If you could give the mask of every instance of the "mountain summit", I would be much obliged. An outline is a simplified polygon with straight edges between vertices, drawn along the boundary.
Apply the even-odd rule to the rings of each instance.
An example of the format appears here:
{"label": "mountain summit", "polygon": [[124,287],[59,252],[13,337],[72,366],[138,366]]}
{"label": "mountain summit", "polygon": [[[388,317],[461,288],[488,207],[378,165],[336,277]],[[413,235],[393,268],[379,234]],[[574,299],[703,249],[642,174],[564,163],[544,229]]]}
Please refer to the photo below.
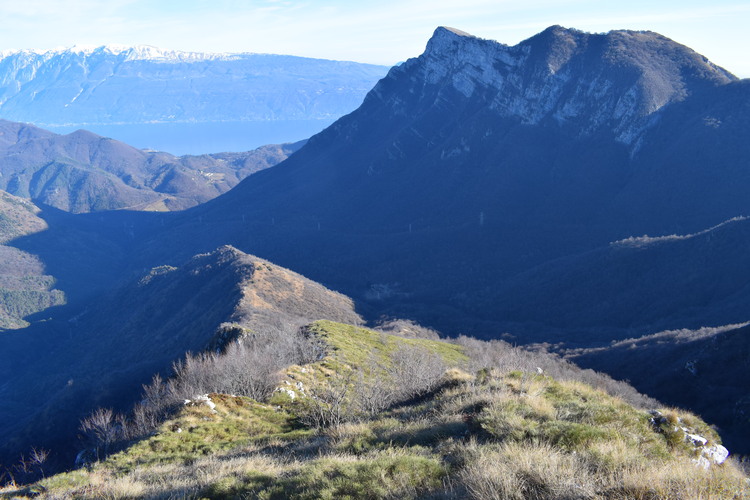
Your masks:
{"label": "mountain summit", "polygon": [[[438,27],[422,55],[391,69],[356,110],[311,139],[298,153],[276,167],[256,174],[225,195],[173,220],[170,228],[143,245],[143,255],[153,254],[157,262],[227,243],[275,261],[363,300],[375,299],[375,309],[414,315],[420,320],[445,329],[464,328],[469,317],[477,331],[518,328],[513,310],[495,315],[510,278],[563,257],[581,255],[630,236],[695,233],[750,211],[745,194],[750,185],[750,173],[740,166],[750,157],[750,148],[741,131],[748,131],[748,85],[688,48],[653,32],[614,31],[598,35],[554,26],[512,47],[447,28]],[[649,326],[631,310],[621,324]],[[584,313],[565,327],[610,325],[591,325]],[[195,232],[195,219],[201,220],[200,238]],[[528,307],[542,307],[530,298]]]}
{"label": "mountain summit", "polygon": [[440,27],[434,33],[423,56],[404,65],[402,70],[414,72],[426,84],[453,88],[467,98],[477,92],[493,111],[502,116],[515,118],[526,124],[538,124],[550,121],[576,128],[582,136],[602,130],[614,133],[617,140],[629,145],[634,144],[651,123],[651,116],[666,105],[681,100],[698,88],[724,84],[736,79],[732,74],[714,65],[690,49],[654,32],[612,31],[606,34],[590,34],[553,25],[541,33],[513,47],[475,37],[456,29]]}

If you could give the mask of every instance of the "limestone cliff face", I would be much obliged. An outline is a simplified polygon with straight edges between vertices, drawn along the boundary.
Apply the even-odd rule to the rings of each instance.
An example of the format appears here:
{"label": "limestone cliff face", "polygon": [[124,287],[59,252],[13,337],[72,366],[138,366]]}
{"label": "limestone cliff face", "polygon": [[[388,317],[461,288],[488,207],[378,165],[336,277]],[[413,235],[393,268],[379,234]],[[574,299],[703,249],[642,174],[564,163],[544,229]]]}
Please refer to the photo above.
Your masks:
{"label": "limestone cliff face", "polygon": [[[516,118],[523,124],[538,124],[548,121],[575,127],[582,136],[604,130],[613,133],[618,141],[633,146],[655,119],[657,113],[666,105],[683,99],[699,88],[725,84],[736,79],[731,73],[714,65],[690,49],[654,32],[613,31],[595,35],[554,25],[541,33],[512,47],[475,37],[456,29],[439,27],[428,43],[424,54],[391,71],[389,78],[397,79],[406,74],[413,85],[410,90],[437,103],[447,88],[452,88],[468,99],[477,93],[490,109],[503,116]],[[400,108],[402,100],[390,98],[394,111]],[[380,85],[374,92],[380,95]]]}

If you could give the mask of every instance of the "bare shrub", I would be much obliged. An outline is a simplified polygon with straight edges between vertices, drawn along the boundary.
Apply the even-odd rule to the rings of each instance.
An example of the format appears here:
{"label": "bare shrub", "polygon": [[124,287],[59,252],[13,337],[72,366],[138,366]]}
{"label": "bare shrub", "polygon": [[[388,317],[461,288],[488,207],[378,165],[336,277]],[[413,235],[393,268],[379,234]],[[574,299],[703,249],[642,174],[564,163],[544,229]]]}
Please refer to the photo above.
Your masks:
{"label": "bare shrub", "polygon": [[257,400],[264,400],[269,396],[279,382],[279,370],[291,364],[292,356],[285,352],[280,352],[272,347],[264,348],[258,345],[249,346],[245,343],[239,342],[231,345],[221,359],[217,359],[220,377],[218,382],[223,392],[247,396]]}
{"label": "bare shrub", "polygon": [[143,396],[142,401],[144,406],[152,407],[155,408],[161,406],[170,393],[170,388],[158,372],[152,379],[152,382],[148,385],[143,385]]}
{"label": "bare shrub", "polygon": [[[504,341],[498,340],[484,341],[471,337],[461,336],[454,340],[459,345],[463,347],[470,360],[469,367],[473,371],[477,371],[483,368],[496,368],[502,372],[513,371],[535,371],[539,364],[539,357],[515,347]],[[549,360],[543,360],[545,364],[549,364]]]}
{"label": "bare shrub", "polygon": [[261,401],[267,398],[278,384],[281,370],[292,364],[301,364],[321,357],[321,347],[316,340],[300,331],[292,335],[267,336],[263,335],[249,335],[227,345],[222,353],[203,353],[195,355],[188,355],[181,361],[174,364],[174,375],[171,385],[172,398],[190,399],[196,395],[214,392],[241,395]]}
{"label": "bare shrub", "polygon": [[160,422],[164,420],[171,412],[178,400],[175,394],[172,381],[167,382],[157,373],[153,378],[151,383],[147,385],[143,385],[143,393],[142,400],[133,407],[129,437],[132,439],[147,435],[157,428]]}
{"label": "bare shrub", "polygon": [[312,385],[307,390],[307,398],[302,402],[298,412],[299,418],[305,425],[316,428],[335,427],[353,419],[355,415],[351,396],[352,392],[351,381],[353,373],[343,377],[338,371],[324,382]]}
{"label": "bare shrub", "polygon": [[440,334],[436,331],[418,324],[411,320],[401,319],[388,319],[382,321],[376,326],[375,330],[389,334],[396,335],[407,338],[418,339],[441,340]]}
{"label": "bare shrub", "polygon": [[110,408],[99,408],[93,412],[87,417],[81,421],[80,430],[90,443],[94,449],[98,458],[101,453],[108,454],[112,445],[122,438],[122,427],[117,415]]}
{"label": "bare shrub", "polygon": [[375,372],[371,371],[369,377],[364,371],[359,371],[357,374],[353,391],[354,396],[353,405],[357,413],[365,417],[371,417],[386,409],[392,405],[396,399],[398,394],[398,389],[392,378],[386,372]]}
{"label": "bare shrub", "polygon": [[136,439],[140,437],[148,435],[156,429],[166,414],[156,411],[147,405],[142,403],[138,403],[132,408],[130,424],[126,426],[128,439]]}
{"label": "bare shrub", "polygon": [[441,356],[424,347],[406,344],[402,344],[392,354],[389,363],[380,363],[373,357],[367,363],[352,369],[343,376],[339,370],[321,382],[311,385],[307,390],[307,398],[299,403],[298,412],[303,423],[316,428],[336,426],[348,422],[370,418],[397,403],[425,395],[436,389],[443,379],[446,369],[446,365]]}
{"label": "bare shrub", "polygon": [[197,395],[213,392],[216,392],[219,388],[219,366],[217,362],[217,354],[213,353],[200,353],[196,355],[189,354],[182,360],[174,363],[173,367],[174,375],[170,383],[171,395],[177,399],[189,399]]}
{"label": "bare shrub", "polygon": [[472,371],[477,371],[483,368],[495,368],[502,372],[519,371],[526,373],[543,373],[559,380],[567,380],[583,382],[618,397],[639,408],[653,408],[663,406],[657,401],[640,393],[628,383],[615,380],[605,374],[588,369],[582,369],[576,365],[554,354],[541,350],[530,350],[517,347],[500,340],[483,341],[472,337],[460,336],[454,341],[463,347],[470,360],[469,367]]}
{"label": "bare shrub", "polygon": [[29,459],[35,466],[42,467],[46,462],[49,457],[49,451],[42,448],[38,448],[32,447],[29,455]]}
{"label": "bare shrub", "polygon": [[22,454],[14,465],[7,468],[0,464],[0,497],[5,498],[2,493],[3,487],[7,486],[14,487],[18,484],[27,484],[45,477],[45,469],[47,461],[49,457],[49,451],[41,448],[32,447],[27,456]]}
{"label": "bare shrub", "polygon": [[438,354],[422,346],[403,344],[392,354],[392,365],[389,374],[398,388],[398,399],[404,400],[425,395],[432,391],[438,386],[442,379],[447,367],[442,357]]}

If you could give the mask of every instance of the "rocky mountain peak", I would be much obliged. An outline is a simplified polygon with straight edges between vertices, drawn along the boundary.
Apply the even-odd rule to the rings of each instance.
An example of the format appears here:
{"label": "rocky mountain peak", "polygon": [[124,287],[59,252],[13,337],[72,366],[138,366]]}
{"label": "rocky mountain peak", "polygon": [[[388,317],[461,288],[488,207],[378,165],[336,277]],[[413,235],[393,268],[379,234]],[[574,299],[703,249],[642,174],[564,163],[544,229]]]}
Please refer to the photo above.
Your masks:
{"label": "rocky mountain peak", "polygon": [[448,45],[474,39],[479,40],[478,38],[468,33],[458,29],[450,27],[441,26],[436,28],[427,45],[427,52],[444,50]]}
{"label": "rocky mountain peak", "polygon": [[[459,73],[474,68],[473,80],[481,79],[481,74],[485,73],[496,59],[504,59],[509,47],[499,43],[479,38],[457,29],[445,27],[438,27],[427,44],[425,52],[419,59],[425,62],[425,70],[429,83],[435,83],[449,74]],[[462,93],[468,96],[473,91],[465,86]]]}
{"label": "rocky mountain peak", "polygon": [[[494,41],[482,39],[453,28],[437,27],[422,56],[408,61],[389,76],[395,79],[407,71],[414,88],[409,92],[425,99],[435,99],[428,87],[443,97],[452,89],[467,99],[480,99],[500,116],[519,120],[532,126],[544,122],[570,127],[574,134],[583,137],[600,132],[611,133],[617,141],[637,152],[643,132],[657,121],[655,114],[667,105],[705,88],[728,83],[736,78],[729,72],[710,63],[705,57],[657,33],[636,31],[614,31],[604,34],[592,34],[559,26],[551,26],[542,32],[512,47]],[[375,92],[383,96],[382,88]]]}

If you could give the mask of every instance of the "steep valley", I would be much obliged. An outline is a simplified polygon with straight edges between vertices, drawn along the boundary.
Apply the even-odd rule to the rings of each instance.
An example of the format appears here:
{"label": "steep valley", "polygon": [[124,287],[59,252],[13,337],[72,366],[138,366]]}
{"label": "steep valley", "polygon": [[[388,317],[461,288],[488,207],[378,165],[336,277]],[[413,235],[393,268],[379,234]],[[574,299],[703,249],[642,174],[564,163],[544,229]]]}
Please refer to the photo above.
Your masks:
{"label": "steep valley", "polygon": [[[637,389],[666,403],[686,406],[716,425],[733,453],[749,453],[747,353],[750,289],[746,252],[749,243],[750,85],[684,46],[653,32],[615,31],[598,35],[555,26],[512,47],[444,27],[437,28],[424,53],[395,67],[368,93],[361,106],[303,144],[255,151],[264,167],[203,197],[194,193],[164,212],[131,211],[132,200],[99,207],[92,200],[107,200],[105,184],[94,183],[83,205],[29,207],[34,228],[8,233],[8,250],[34,256],[33,276],[55,277],[40,289],[58,307],[20,318],[31,326],[0,335],[0,418],[6,457],[19,453],[38,438],[69,460],[76,422],[100,405],[126,410],[155,373],[166,374],[185,353],[217,348],[217,333],[285,335],[320,318],[355,325],[402,317],[454,337],[464,334],[557,352],[576,362],[630,380]],[[127,153],[127,165],[141,165],[140,176],[164,154],[145,152],[84,132],[64,136],[4,123],[15,135],[36,134],[53,149],[109,158],[104,147]],[[255,160],[230,154],[169,159],[177,186],[209,162],[249,166]],[[475,437],[472,421],[486,406],[455,413],[451,424]],[[530,428],[549,423],[554,412],[541,402]],[[164,200],[158,189],[137,189],[139,195]],[[71,172],[45,157],[43,169]],[[525,384],[539,366],[523,365]],[[16,166],[27,157],[13,149]],[[67,306],[56,299],[64,291]],[[59,174],[66,186],[72,177]]]}

